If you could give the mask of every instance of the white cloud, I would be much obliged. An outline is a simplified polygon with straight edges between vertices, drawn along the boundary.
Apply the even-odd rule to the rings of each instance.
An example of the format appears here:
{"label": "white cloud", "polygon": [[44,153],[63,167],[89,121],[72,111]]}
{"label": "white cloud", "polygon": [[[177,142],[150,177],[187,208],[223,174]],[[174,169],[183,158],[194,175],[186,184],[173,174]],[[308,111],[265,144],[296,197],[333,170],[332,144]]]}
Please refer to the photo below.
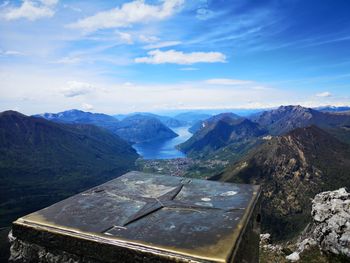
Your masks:
{"label": "white cloud", "polygon": [[117,32],[118,35],[120,40],[124,43],[129,44],[133,44],[133,38],[131,34],[124,32]]}
{"label": "white cloud", "polygon": [[327,92],[322,92],[315,95],[318,97],[330,97],[333,95],[331,93],[326,91]]}
{"label": "white cloud", "polygon": [[180,51],[172,50],[163,51],[156,49],[158,50],[153,50],[148,52],[148,57],[143,57],[135,58],[135,63],[159,64],[169,63],[178,64],[188,65],[196,63],[213,63],[218,62],[222,63],[226,62],[226,56],[219,52],[200,52],[184,53]]}
{"label": "white cloud", "polygon": [[185,71],[194,71],[198,70],[198,68],[192,67],[183,67],[185,68],[180,68],[180,70]]}
{"label": "white cloud", "polygon": [[167,47],[174,46],[181,44],[181,42],[179,41],[165,41],[163,42],[155,43],[144,46],[144,49],[155,49]]}
{"label": "white cloud", "polygon": [[253,82],[251,81],[244,80],[232,79],[221,78],[217,78],[215,79],[211,79],[205,80],[205,83],[212,85],[243,85],[250,84]]}
{"label": "white cloud", "polygon": [[14,50],[0,50],[0,56],[22,56],[23,54],[24,53]]}
{"label": "white cloud", "polygon": [[52,6],[56,5],[59,1],[57,0],[39,0],[42,4],[48,6]]}
{"label": "white cloud", "polygon": [[51,17],[55,14],[54,7],[58,2],[58,0],[42,0],[38,1],[30,0],[23,0],[22,4],[18,7],[10,7],[5,9],[4,19],[9,20],[14,20],[22,18],[32,21],[43,18],[47,17]]}
{"label": "white cloud", "polygon": [[273,88],[264,86],[258,86],[260,85],[256,86],[250,87],[255,90],[259,90],[264,91],[265,89],[265,91],[269,90],[273,90]]}
{"label": "white cloud", "polygon": [[[300,104],[306,106],[335,105],[340,106],[349,104],[349,97],[338,97],[334,96],[321,103],[314,95],[310,98],[294,90],[288,90],[284,88],[277,88],[266,90],[258,90],[249,88],[265,84],[252,80],[252,85],[248,85],[243,88],[236,86],[218,86],[206,84],[204,80],[197,80],[189,82],[170,82],[141,84],[132,79],[124,79],[109,81],[102,77],[94,75],[97,71],[77,71],[71,68],[64,67],[64,71],[55,71],[47,69],[35,69],[30,65],[25,67],[2,65],[0,69],[0,77],[1,81],[0,90],[1,98],[0,111],[18,107],[20,111],[26,114],[34,114],[42,112],[58,112],[73,108],[81,108],[84,103],[93,105],[94,111],[109,113],[140,111],[173,110],[171,109],[246,108],[275,107],[281,105]],[[65,92],[72,97],[64,97],[62,87],[70,87],[70,93]],[[84,82],[73,81],[67,82],[69,80],[84,80]],[[77,96],[78,91],[85,95]],[[20,71],[21,77],[17,77]]]}
{"label": "white cloud", "polygon": [[152,43],[160,40],[159,39],[159,38],[155,36],[140,35],[139,38],[140,41],[143,42],[148,43]]}
{"label": "white cloud", "polygon": [[76,81],[68,81],[62,91],[65,97],[74,97],[87,94],[92,92],[94,90],[94,86],[89,83]]}
{"label": "white cloud", "polygon": [[64,3],[63,8],[68,9],[75,12],[80,13],[82,12],[82,9],[79,8],[71,5],[65,4]]}
{"label": "white cloud", "polygon": [[88,111],[93,110],[94,109],[93,105],[87,103],[83,103],[81,106],[83,110]]}
{"label": "white cloud", "polygon": [[144,0],[136,0],[131,2],[125,3],[120,7],[115,8],[111,10],[105,11],[100,12],[94,15],[80,20],[75,23],[71,24],[70,27],[75,28],[82,29],[86,31],[91,32],[101,29],[112,28],[116,28],[127,27],[133,24],[137,23],[141,23],[151,21],[156,21],[165,19],[171,16],[181,7],[185,0],[163,0],[161,5],[151,5],[147,4]]}
{"label": "white cloud", "polygon": [[135,85],[131,82],[127,82],[123,83],[123,86],[129,87]]}

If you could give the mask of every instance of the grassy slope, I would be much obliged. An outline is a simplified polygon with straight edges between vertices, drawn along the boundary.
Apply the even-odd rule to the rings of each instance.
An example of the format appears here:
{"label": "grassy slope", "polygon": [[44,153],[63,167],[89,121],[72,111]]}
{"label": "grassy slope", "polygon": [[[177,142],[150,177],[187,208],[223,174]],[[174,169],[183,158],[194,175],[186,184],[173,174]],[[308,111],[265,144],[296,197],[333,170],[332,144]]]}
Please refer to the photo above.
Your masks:
{"label": "grassy slope", "polygon": [[310,199],[318,192],[334,189],[344,186],[350,187],[350,146],[340,142],[327,133],[315,127],[298,129],[285,136],[276,137],[250,152],[247,156],[227,169],[224,173],[216,176],[211,179],[240,183],[255,183],[263,185],[263,199],[262,203],[263,221],[263,230],[272,233],[275,238],[286,239],[294,236],[305,227],[310,218]]}

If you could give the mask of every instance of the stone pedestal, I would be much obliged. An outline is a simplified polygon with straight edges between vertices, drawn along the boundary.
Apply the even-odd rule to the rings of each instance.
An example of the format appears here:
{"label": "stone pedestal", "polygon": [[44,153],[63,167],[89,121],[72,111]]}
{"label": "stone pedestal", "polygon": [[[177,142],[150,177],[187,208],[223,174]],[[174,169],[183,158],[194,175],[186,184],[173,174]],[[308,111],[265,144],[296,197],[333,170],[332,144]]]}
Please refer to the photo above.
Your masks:
{"label": "stone pedestal", "polygon": [[20,218],[13,223],[11,257],[11,262],[154,262],[258,262],[259,238],[259,186],[234,184],[135,172],[131,172],[118,178],[62,201],[39,211]]}

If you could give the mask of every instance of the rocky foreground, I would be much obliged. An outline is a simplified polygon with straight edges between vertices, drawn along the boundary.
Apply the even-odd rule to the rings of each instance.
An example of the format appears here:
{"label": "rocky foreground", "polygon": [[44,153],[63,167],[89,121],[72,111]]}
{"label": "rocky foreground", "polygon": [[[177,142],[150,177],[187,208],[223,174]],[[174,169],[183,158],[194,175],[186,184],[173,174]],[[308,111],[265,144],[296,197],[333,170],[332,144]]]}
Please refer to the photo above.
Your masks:
{"label": "rocky foreground", "polygon": [[312,215],[314,220],[311,234],[323,251],[346,256],[350,258],[350,193],[344,188],[339,189],[339,190],[320,193],[314,199],[312,203]]}
{"label": "rocky foreground", "polygon": [[283,244],[270,244],[270,234],[266,233],[261,235],[260,250],[261,248],[261,262],[339,262],[350,262],[350,194],[344,187],[338,190],[323,192],[316,195],[312,202],[312,214],[313,221],[296,241]]}

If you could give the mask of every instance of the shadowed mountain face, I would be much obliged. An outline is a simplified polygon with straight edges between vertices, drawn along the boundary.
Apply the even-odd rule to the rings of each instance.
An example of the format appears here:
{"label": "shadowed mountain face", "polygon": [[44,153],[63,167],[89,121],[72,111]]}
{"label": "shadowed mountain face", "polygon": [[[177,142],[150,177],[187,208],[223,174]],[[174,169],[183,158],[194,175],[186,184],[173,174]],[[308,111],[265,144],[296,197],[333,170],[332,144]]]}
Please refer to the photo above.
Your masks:
{"label": "shadowed mountain face", "polygon": [[317,193],[327,190],[332,190],[341,187],[350,187],[350,146],[339,141],[326,132],[315,126],[304,128],[298,128],[283,136],[274,137],[253,150],[238,162],[234,164],[223,173],[211,179],[231,182],[250,183],[263,185],[262,208],[262,218],[263,230],[272,233],[275,238],[283,239],[295,235],[304,228],[310,219],[311,204],[310,199]]}
{"label": "shadowed mountain face", "polygon": [[183,113],[177,114],[174,118],[181,121],[186,123],[188,125],[192,125],[200,121],[205,120],[211,117],[211,115],[203,113],[191,112],[185,112]]}
{"label": "shadowed mountain face", "polygon": [[153,117],[141,115],[133,115],[122,120],[118,126],[116,133],[123,138],[131,142],[135,143],[156,140],[173,138],[179,136],[159,120]]}
{"label": "shadowed mountain face", "polygon": [[350,125],[350,117],[344,114],[335,114],[328,112],[322,112],[310,108],[306,108],[299,106],[282,106],[277,109],[268,111],[266,111],[251,118],[251,120],[259,124],[263,127],[266,127],[272,135],[281,135],[286,133],[296,128],[306,127],[311,125],[315,125],[327,129],[332,129],[337,127],[341,128],[345,125]]}
{"label": "shadowed mountain face", "polygon": [[88,124],[95,125],[106,129],[118,135],[123,139],[132,143],[143,142],[152,140],[172,138],[178,136],[173,131],[166,126],[159,120],[153,116],[143,115],[138,114],[127,117],[120,121],[114,117],[104,114],[100,114],[85,112],[77,110],[71,110],[55,114],[47,113],[37,116],[57,122]]}
{"label": "shadowed mountain face", "polygon": [[192,155],[209,157],[212,153],[217,155],[219,150],[221,151],[225,150],[228,152],[233,152],[237,154],[244,152],[258,141],[258,137],[266,133],[264,129],[260,128],[259,125],[247,119],[242,118],[230,113],[228,114],[221,114],[214,116],[203,123],[202,128],[198,131],[187,141],[179,145],[179,148],[183,151]]}
{"label": "shadowed mountain face", "polygon": [[148,113],[144,113],[140,115],[142,115],[146,116],[153,117],[159,120],[165,125],[168,127],[174,128],[184,126],[186,126],[187,123],[185,122],[171,117],[158,115],[156,114]]}
{"label": "shadowed mountain face", "polygon": [[153,117],[159,120],[165,125],[168,127],[173,128],[181,127],[184,126],[188,125],[187,122],[176,119],[168,116],[164,116],[146,112],[139,112],[141,113],[137,113],[122,115],[124,114],[114,115],[114,117],[120,120],[122,120],[128,117],[133,117],[131,116],[137,115],[144,116]]}
{"label": "shadowed mountain face", "polygon": [[124,173],[134,167],[134,163],[138,156],[134,149],[126,142],[114,134],[104,129],[90,125],[55,123],[41,118],[29,117],[13,111],[7,111],[0,114],[0,226],[7,225],[17,217],[48,205],[75,193],[99,184]]}
{"label": "shadowed mountain face", "polygon": [[189,131],[194,134],[199,131],[199,130],[215,123],[221,120],[224,121],[231,122],[239,120],[242,120],[243,118],[233,113],[220,113],[222,114],[215,115],[209,118],[202,120],[197,121],[196,123],[189,128]]}

